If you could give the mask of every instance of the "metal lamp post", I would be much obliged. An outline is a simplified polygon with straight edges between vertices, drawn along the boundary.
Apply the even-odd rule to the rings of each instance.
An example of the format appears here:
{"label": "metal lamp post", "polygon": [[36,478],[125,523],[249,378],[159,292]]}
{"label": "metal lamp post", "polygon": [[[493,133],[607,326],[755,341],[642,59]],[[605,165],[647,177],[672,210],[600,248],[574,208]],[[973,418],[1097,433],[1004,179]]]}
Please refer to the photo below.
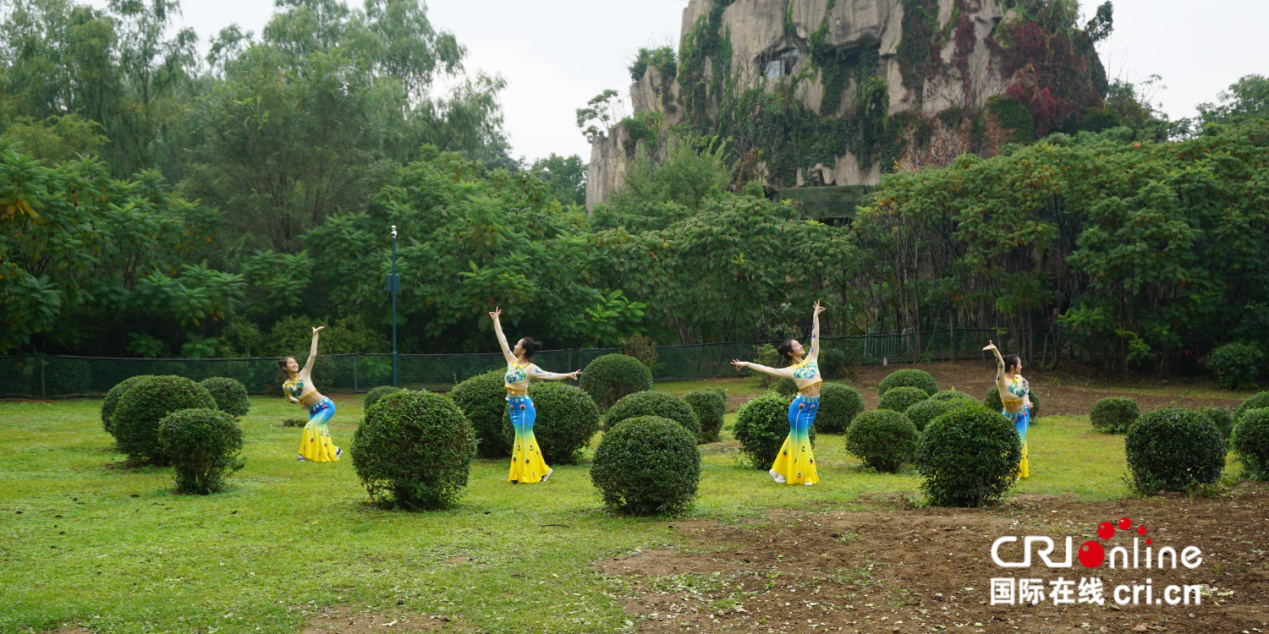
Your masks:
{"label": "metal lamp post", "polygon": [[396,270],[396,263],[397,255],[396,251],[397,229],[393,224],[391,228],[392,248],[392,256],[391,273],[387,276],[386,289],[392,296],[392,386],[398,387],[397,335],[396,302],[400,287],[400,277]]}

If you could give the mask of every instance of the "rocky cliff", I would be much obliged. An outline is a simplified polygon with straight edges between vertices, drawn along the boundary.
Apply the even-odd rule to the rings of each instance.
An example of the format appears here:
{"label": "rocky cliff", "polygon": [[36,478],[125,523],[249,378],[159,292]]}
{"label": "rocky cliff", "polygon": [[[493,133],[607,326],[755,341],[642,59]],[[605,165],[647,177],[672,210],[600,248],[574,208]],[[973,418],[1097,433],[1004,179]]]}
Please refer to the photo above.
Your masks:
{"label": "rocky cliff", "polygon": [[[1028,120],[1032,112],[1064,107],[1071,111],[1100,101],[1105,81],[1091,43],[1052,0],[1004,0],[1012,9],[994,0],[691,0],[685,10],[674,78],[649,67],[629,89],[635,113],[594,141],[588,176],[587,208],[605,200],[621,183],[624,172],[651,125],[663,133],[681,123],[701,134],[728,137],[741,167],[773,189],[814,185],[871,185],[895,167],[944,164],[965,151],[987,153],[1002,142],[1042,133]],[[1027,55],[1052,55],[1058,48],[1070,54],[1069,69],[1051,68],[1055,60],[1029,62]],[[1075,73],[1076,82],[1052,74]],[[1068,94],[1058,94],[1059,80]],[[1030,127],[1015,138],[1015,129]]]}

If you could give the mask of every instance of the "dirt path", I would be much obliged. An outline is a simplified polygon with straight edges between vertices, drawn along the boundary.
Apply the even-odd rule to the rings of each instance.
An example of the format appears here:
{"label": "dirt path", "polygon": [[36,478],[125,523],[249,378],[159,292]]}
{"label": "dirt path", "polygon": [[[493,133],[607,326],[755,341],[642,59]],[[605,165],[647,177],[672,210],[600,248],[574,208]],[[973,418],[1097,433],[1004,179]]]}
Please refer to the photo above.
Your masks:
{"label": "dirt path", "polygon": [[[1220,498],[1170,497],[1087,504],[1067,498],[1025,498],[988,510],[910,508],[899,496],[872,498],[877,510],[813,513],[777,512],[753,524],[676,523],[674,528],[690,538],[690,552],[663,550],[636,553],[594,564],[603,574],[625,576],[632,582],[625,609],[641,619],[639,631],[808,632],[816,631],[905,632],[1269,632],[1269,486],[1246,483]],[[1146,528],[1156,547],[1198,546],[1203,562],[1197,569],[1131,570],[1086,569],[1076,561],[1073,568],[1001,569],[989,557],[993,540],[1003,536],[1045,535],[1059,543],[1055,558],[1063,559],[1065,537],[1072,536],[1075,546],[1094,539],[1098,523],[1125,517]],[[1199,605],[1115,605],[1108,588],[1103,607],[1086,603],[1055,606],[1048,593],[1059,576],[1071,580],[1099,576],[1107,588],[1150,584],[1157,599],[1169,584],[1202,586]],[[1038,578],[1045,583],[1046,600],[1038,605],[990,605],[989,585],[991,577]],[[1133,545],[1129,535],[1122,531],[1105,543]],[[1020,548],[1002,549],[1002,557],[1020,555]]]}

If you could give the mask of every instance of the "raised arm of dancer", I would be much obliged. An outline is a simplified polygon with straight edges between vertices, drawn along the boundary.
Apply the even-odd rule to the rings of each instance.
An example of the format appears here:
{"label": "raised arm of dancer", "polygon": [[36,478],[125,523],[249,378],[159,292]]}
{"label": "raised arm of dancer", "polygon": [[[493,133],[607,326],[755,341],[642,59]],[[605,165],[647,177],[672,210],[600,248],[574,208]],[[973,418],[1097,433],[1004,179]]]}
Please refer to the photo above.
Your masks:
{"label": "raised arm of dancer", "polygon": [[500,308],[497,308],[489,314],[492,320],[495,333],[499,343],[502,354],[508,363],[514,363],[516,359],[509,345],[500,323],[500,316],[501,312]]}
{"label": "raised arm of dancer", "polygon": [[778,377],[786,377],[793,378],[795,370],[792,368],[774,368],[759,364],[734,359],[731,363],[736,367],[738,372],[743,368],[747,368],[768,375]]}
{"label": "raised arm of dancer", "polygon": [[570,373],[554,373],[545,371],[535,364],[531,364],[526,370],[529,375],[536,380],[550,380],[554,381],[568,379],[577,379],[581,369]]}
{"label": "raised arm of dancer", "polygon": [[324,329],[324,325],[320,327],[314,327],[312,337],[310,353],[306,362],[300,373],[300,376],[309,376],[313,367],[318,351],[319,332]]}
{"label": "raised arm of dancer", "polygon": [[811,336],[811,348],[808,352],[808,357],[812,362],[817,361],[820,350],[820,327],[819,316],[825,309],[817,300],[814,305],[813,320],[813,326]]}
{"label": "raised arm of dancer", "polygon": [[982,350],[991,350],[995,356],[998,364],[998,369],[996,377],[996,384],[1001,394],[1003,395],[1007,394],[1008,384],[1005,374],[1005,365],[1003,357],[997,347],[989,339],[989,345]]}

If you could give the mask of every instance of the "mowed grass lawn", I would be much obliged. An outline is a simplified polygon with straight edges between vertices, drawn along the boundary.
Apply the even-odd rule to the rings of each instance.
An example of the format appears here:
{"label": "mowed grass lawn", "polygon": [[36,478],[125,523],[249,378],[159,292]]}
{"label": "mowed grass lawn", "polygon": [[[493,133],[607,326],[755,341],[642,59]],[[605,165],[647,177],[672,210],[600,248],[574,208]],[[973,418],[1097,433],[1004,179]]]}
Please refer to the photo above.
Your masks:
{"label": "mowed grass lawn", "polygon": [[[242,419],[247,467],[229,478],[229,491],[206,497],[174,495],[171,469],[126,467],[101,425],[98,400],[0,404],[0,632],[41,631],[76,622],[99,632],[298,632],[315,609],[327,608],[448,616],[456,629],[570,632],[622,631],[635,628],[615,595],[624,581],[599,575],[591,562],[640,549],[685,545],[672,526],[677,521],[767,522],[767,509],[811,510],[868,507],[867,493],[904,493],[920,504],[919,479],[915,474],[883,475],[869,472],[845,452],[843,436],[821,434],[815,447],[823,482],[815,487],[778,486],[761,470],[746,468],[728,431],[720,443],[703,446],[704,466],[698,500],[685,518],[627,518],[604,511],[585,465],[557,465],[549,483],[511,486],[505,460],[475,460],[466,493],[455,509],[424,513],[389,512],[370,505],[348,457],[336,464],[297,463],[294,456],[302,430],[280,426],[303,411],[276,398],[253,398],[252,411]],[[1130,495],[1124,483],[1123,437],[1092,432],[1085,417],[1046,417],[1030,431],[1033,478],[1018,484],[1013,494],[1071,495],[1101,501]],[[338,410],[331,426],[336,442],[346,447],[362,414],[361,396],[336,397]],[[751,380],[713,382],[736,394],[759,391]],[[673,393],[698,389],[704,381],[657,386]]]}

